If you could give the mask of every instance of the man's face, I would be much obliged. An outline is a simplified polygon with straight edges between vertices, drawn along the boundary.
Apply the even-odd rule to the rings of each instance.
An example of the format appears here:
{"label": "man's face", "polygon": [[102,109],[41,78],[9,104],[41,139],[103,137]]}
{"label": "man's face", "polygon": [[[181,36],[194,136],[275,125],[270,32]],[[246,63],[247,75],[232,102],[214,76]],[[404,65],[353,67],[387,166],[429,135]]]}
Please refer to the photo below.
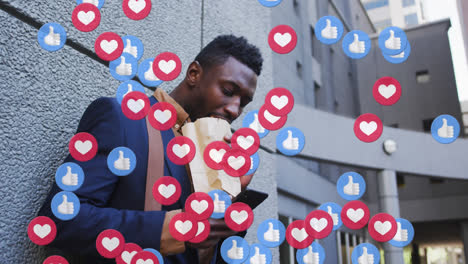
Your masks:
{"label": "man's face", "polygon": [[203,69],[201,76],[198,83],[194,88],[193,93],[194,98],[190,115],[192,121],[202,117],[214,117],[224,119],[230,123],[236,119],[242,112],[244,107],[252,101],[254,93],[256,89],[257,80],[257,76],[254,71],[234,58],[229,57],[224,64],[216,65],[208,69]]}

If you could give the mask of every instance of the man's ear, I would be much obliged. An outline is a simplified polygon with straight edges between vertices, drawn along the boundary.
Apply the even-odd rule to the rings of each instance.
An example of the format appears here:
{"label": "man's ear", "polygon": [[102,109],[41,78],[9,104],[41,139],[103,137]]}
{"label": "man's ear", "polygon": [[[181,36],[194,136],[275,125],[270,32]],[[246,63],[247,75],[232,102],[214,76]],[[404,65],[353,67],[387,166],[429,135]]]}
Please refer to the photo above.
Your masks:
{"label": "man's ear", "polygon": [[197,61],[193,61],[189,66],[187,70],[186,76],[186,80],[189,86],[191,87],[195,87],[200,82],[202,74],[203,74],[203,70],[199,62]]}

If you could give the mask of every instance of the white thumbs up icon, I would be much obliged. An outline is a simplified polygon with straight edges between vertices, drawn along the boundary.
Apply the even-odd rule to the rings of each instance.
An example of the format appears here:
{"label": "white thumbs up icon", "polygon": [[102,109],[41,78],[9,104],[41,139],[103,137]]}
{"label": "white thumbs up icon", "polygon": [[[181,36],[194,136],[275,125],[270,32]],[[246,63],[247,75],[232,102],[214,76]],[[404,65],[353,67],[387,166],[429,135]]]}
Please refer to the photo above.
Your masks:
{"label": "white thumbs up icon", "polygon": [[213,202],[214,204],[214,212],[217,213],[224,213],[226,209],[225,202],[226,201],[220,200],[219,201],[219,197],[218,193],[214,193],[215,198]]}
{"label": "white thumbs up icon", "polygon": [[397,222],[397,230],[396,234],[393,239],[394,240],[400,242],[404,242],[408,241],[408,230],[404,229],[403,230],[400,222]]}
{"label": "white thumbs up icon", "polygon": [[71,168],[70,166],[67,166],[67,172],[65,176],[63,177],[62,178],[62,183],[65,185],[70,186],[74,186],[78,185],[78,175],[74,173],[72,173]]}
{"label": "white thumbs up icon", "polygon": [[365,42],[363,41],[359,41],[359,37],[358,34],[353,34],[354,36],[354,40],[349,46],[349,50],[351,53],[360,54],[365,53]]}
{"label": "white thumbs up icon", "polygon": [[49,31],[48,35],[44,38],[44,41],[47,45],[52,46],[59,46],[61,41],[60,36],[60,34],[56,33],[54,33],[54,27],[50,26],[49,27]]}
{"label": "white thumbs up icon", "polygon": [[123,76],[127,76],[132,74],[132,65],[127,63],[126,64],[125,58],[123,55],[121,58],[121,62],[116,68],[116,73]]}
{"label": "white thumbs up icon", "polygon": [[374,256],[373,254],[369,254],[368,251],[367,247],[363,247],[363,253],[358,259],[358,264],[374,264]]}
{"label": "white thumbs up icon", "polygon": [[319,253],[317,252],[313,252],[313,250],[312,246],[309,246],[308,248],[308,252],[303,257],[303,262],[306,264],[319,264],[320,262]]}
{"label": "white thumbs up icon", "polygon": [[398,50],[401,49],[401,39],[396,37],[395,36],[395,32],[392,30],[390,30],[390,36],[385,42],[385,47],[388,49],[394,50]]}
{"label": "white thumbs up icon", "polygon": [[236,240],[232,240],[232,248],[227,251],[227,256],[231,259],[235,260],[239,260],[244,258],[244,254],[243,249],[242,247],[237,247],[237,242]]}
{"label": "white thumbs up icon", "polygon": [[452,126],[448,126],[447,121],[447,119],[443,118],[443,123],[442,127],[440,127],[437,131],[438,136],[442,138],[453,138],[454,136],[454,127]]}
{"label": "white thumbs up icon", "polygon": [[269,228],[268,229],[264,234],[264,240],[270,242],[279,242],[280,240],[280,233],[278,229],[274,229],[273,227],[273,223],[271,222],[268,223]]}
{"label": "white thumbs up icon", "polygon": [[131,41],[128,37],[126,40],[126,44],[124,49],[123,52],[130,54],[134,57],[137,58],[138,54],[138,51],[137,46],[133,46],[131,45]]}
{"label": "white thumbs up icon", "polygon": [[124,158],[124,154],[123,151],[119,150],[119,158],[115,161],[114,162],[114,167],[119,170],[129,170],[130,168],[130,159],[128,158]]}
{"label": "white thumbs up icon", "polygon": [[99,4],[99,0],[83,0],[82,4],[83,3],[89,3],[95,5],[97,8]]}
{"label": "white thumbs up icon", "polygon": [[331,206],[327,206],[327,210],[333,221],[333,225],[336,225],[334,226],[338,225],[338,219],[339,221],[338,214],[332,212],[332,210]]}
{"label": "white thumbs up icon", "polygon": [[351,195],[359,195],[360,189],[359,184],[357,183],[353,183],[353,177],[350,175],[348,175],[348,183],[344,186],[343,190],[344,194]]}
{"label": "white thumbs up icon", "polygon": [[299,139],[297,138],[293,138],[291,129],[287,131],[288,135],[288,136],[282,143],[283,148],[287,149],[288,150],[298,150],[299,148]]}
{"label": "white thumbs up icon", "polygon": [[58,212],[62,214],[70,215],[74,213],[74,205],[72,202],[68,202],[68,199],[66,195],[62,195],[63,202],[58,206]]}
{"label": "white thumbs up icon", "polygon": [[144,74],[144,78],[149,81],[159,81],[159,80],[155,75],[153,69],[153,63],[151,60],[149,63],[150,65],[148,69]]}
{"label": "white thumbs up icon", "polygon": [[124,94],[122,98],[123,98],[128,94],[132,92],[133,92],[133,88],[132,84],[128,84],[128,89],[126,93]]}
{"label": "white thumbs up icon", "polygon": [[330,19],[326,19],[326,26],[321,32],[322,37],[326,39],[336,39],[338,36],[338,28],[331,25],[331,21]]}
{"label": "white thumbs up icon", "polygon": [[266,255],[264,254],[260,254],[260,250],[259,247],[255,247],[255,254],[250,259],[250,264],[266,264]]}
{"label": "white thumbs up icon", "polygon": [[258,114],[255,113],[254,116],[254,121],[249,125],[249,129],[250,128],[254,130],[258,133],[264,133],[265,131],[265,130],[261,124],[260,123],[258,119]]}

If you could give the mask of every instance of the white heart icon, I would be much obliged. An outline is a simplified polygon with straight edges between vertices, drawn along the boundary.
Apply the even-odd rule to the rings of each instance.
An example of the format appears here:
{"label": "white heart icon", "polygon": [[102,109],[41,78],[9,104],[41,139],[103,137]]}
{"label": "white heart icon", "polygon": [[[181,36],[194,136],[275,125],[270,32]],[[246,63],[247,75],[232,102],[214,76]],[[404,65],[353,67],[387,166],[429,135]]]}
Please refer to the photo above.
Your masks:
{"label": "white heart icon", "polygon": [[180,158],[182,158],[186,156],[190,151],[190,146],[187,144],[183,144],[182,146],[178,144],[174,144],[172,148],[172,150],[174,153],[174,154]]}
{"label": "white heart icon", "polygon": [[391,229],[392,225],[390,221],[386,221],[382,223],[381,221],[377,221],[374,223],[374,227],[376,231],[382,235],[386,234]]}
{"label": "white heart icon", "polygon": [[154,264],[153,260],[149,259],[145,260],[139,259],[136,261],[136,264]]}
{"label": "white heart icon", "polygon": [[154,112],[154,116],[156,120],[162,124],[166,123],[172,116],[172,112],[171,111],[167,109],[163,111],[162,111],[158,109]]}
{"label": "white heart icon", "polygon": [[285,95],[279,97],[275,95],[273,96],[272,96],[270,100],[273,106],[279,110],[280,110],[287,105],[289,101],[287,96]]}
{"label": "white heart icon", "polygon": [[208,202],[205,200],[200,201],[196,200],[193,200],[190,205],[193,210],[198,214],[202,214],[208,207]]}
{"label": "white heart icon", "polygon": [[327,227],[328,223],[329,222],[325,219],[327,218],[321,218],[320,220],[316,218],[312,218],[310,221],[310,225],[315,231],[320,232]]}
{"label": "white heart icon", "polygon": [[255,140],[253,136],[250,135],[246,137],[242,136],[238,136],[237,139],[237,144],[245,150],[249,149],[254,143]]}
{"label": "white heart icon", "polygon": [[374,121],[369,122],[362,121],[359,126],[361,131],[368,136],[375,132],[377,129],[377,123]]}
{"label": "white heart icon", "polygon": [[126,263],[129,264],[131,263],[131,259],[132,259],[134,255],[138,253],[137,251],[127,252],[129,251],[124,251],[121,255],[122,260]]}
{"label": "white heart icon", "polygon": [[135,114],[139,112],[144,108],[145,104],[144,100],[142,99],[135,100],[133,99],[129,99],[127,102],[127,107]]}
{"label": "white heart icon", "polygon": [[275,33],[274,36],[274,40],[279,46],[284,47],[289,44],[292,38],[291,34],[286,32],[286,33],[283,34],[279,33]]}
{"label": "white heart icon", "polygon": [[233,156],[229,156],[231,157],[228,157],[227,161],[231,168],[235,169],[233,170],[237,170],[240,169],[243,165],[244,167],[245,162],[245,158],[242,156],[240,156],[236,158]]}
{"label": "white heart icon", "polygon": [[79,11],[77,17],[82,24],[87,25],[91,23],[95,18],[95,13],[92,11],[85,12],[83,11]]}
{"label": "white heart icon", "polygon": [[50,234],[51,230],[51,226],[49,224],[45,224],[41,226],[42,225],[37,224],[35,226],[34,224],[33,230],[36,235],[42,239],[48,235]]}
{"label": "white heart icon", "polygon": [[272,124],[276,123],[280,118],[280,117],[272,115],[268,110],[265,110],[264,112],[264,116],[267,121],[268,121]]}
{"label": "white heart icon", "polygon": [[164,197],[167,199],[173,195],[176,191],[176,189],[175,185],[171,184],[168,185],[162,184],[158,186],[158,192]]}
{"label": "white heart icon", "polygon": [[107,237],[104,237],[101,243],[102,243],[103,247],[109,251],[110,252],[117,248],[119,246],[120,242],[118,238],[116,237],[114,237],[111,239]]}
{"label": "white heart icon", "polygon": [[118,47],[118,42],[115,40],[108,41],[106,40],[102,40],[100,44],[101,49],[108,54],[110,54],[114,52]]}
{"label": "white heart icon", "polygon": [[183,235],[184,235],[192,229],[192,222],[189,220],[184,221],[178,220],[175,223],[175,227],[177,231]]}
{"label": "white heart icon", "polygon": [[300,228],[302,229],[297,228],[293,228],[292,232],[291,233],[292,237],[299,242],[301,242],[305,240],[308,236],[307,231],[306,233],[305,228]]}
{"label": "white heart icon", "polygon": [[396,92],[396,87],[392,84],[388,85],[388,86],[381,84],[378,88],[379,93],[385,98],[387,99],[393,96]]}
{"label": "white heart icon", "polygon": [[211,159],[217,163],[219,163],[221,162],[223,157],[226,152],[226,150],[224,149],[215,150],[217,149],[212,149],[209,151],[209,155]]}
{"label": "white heart icon", "polygon": [[128,5],[131,10],[136,13],[138,13],[142,11],[146,6],[146,4],[145,0],[129,0]]}
{"label": "white heart icon", "polygon": [[176,67],[176,62],[174,60],[164,61],[166,60],[161,60],[158,62],[158,66],[160,70],[166,74],[168,74],[172,72]]}
{"label": "white heart icon", "polygon": [[364,210],[360,208],[359,208],[356,210],[351,208],[347,210],[346,214],[349,219],[355,223],[356,223],[361,220],[364,216]]}
{"label": "white heart icon", "polygon": [[239,225],[243,223],[248,218],[248,214],[247,211],[243,210],[239,212],[240,211],[233,210],[230,214],[231,219],[236,223]]}
{"label": "white heart icon", "polygon": [[89,140],[84,141],[77,140],[74,145],[75,149],[80,153],[83,155],[90,151],[92,147],[92,142]]}

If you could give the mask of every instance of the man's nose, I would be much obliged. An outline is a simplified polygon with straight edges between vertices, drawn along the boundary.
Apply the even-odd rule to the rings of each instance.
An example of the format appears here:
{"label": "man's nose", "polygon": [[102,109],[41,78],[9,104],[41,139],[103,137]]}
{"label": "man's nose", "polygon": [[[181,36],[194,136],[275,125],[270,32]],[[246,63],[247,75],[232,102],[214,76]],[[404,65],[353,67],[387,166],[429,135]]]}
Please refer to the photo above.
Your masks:
{"label": "man's nose", "polygon": [[240,108],[240,97],[235,97],[235,99],[228,104],[225,108],[225,112],[229,115],[230,120],[233,121],[237,118],[239,117],[241,109]]}

